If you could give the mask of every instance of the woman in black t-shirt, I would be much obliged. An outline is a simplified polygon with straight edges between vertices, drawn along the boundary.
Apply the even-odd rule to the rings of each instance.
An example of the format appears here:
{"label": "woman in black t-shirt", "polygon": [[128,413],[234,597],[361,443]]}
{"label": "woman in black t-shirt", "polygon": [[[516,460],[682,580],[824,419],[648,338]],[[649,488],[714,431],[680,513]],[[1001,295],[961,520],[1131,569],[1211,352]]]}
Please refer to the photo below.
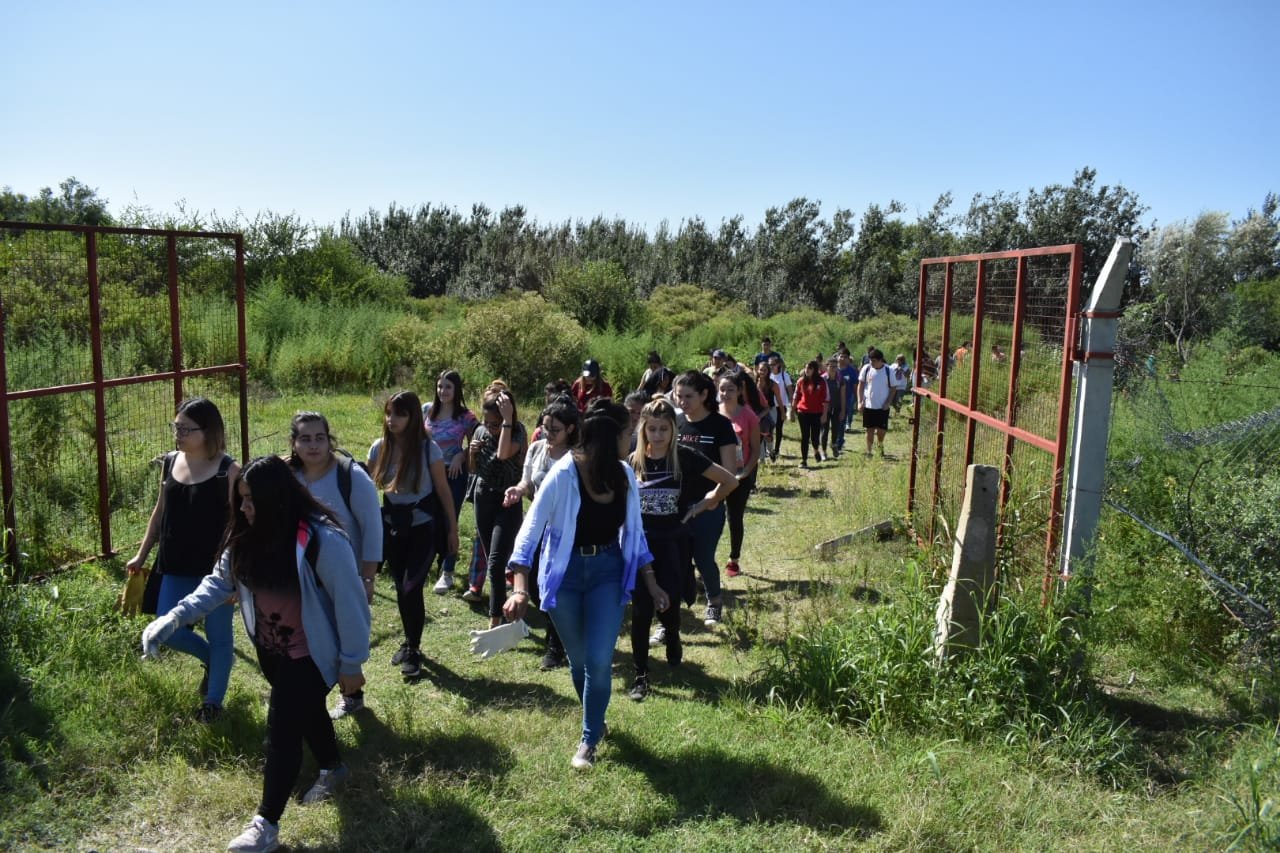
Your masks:
{"label": "woman in black t-shirt", "polygon": [[[686,418],[679,428],[678,442],[699,451],[711,461],[730,471],[736,470],[738,440],[730,420],[718,411],[715,384],[710,377],[697,371],[689,371],[680,375],[675,382],[676,399]],[[703,580],[707,601],[704,624],[713,626],[722,620],[721,586],[716,551],[725,524],[726,512],[723,504],[717,503],[691,521],[693,560]]]}
{"label": "woman in black t-shirt", "polygon": [[[652,555],[657,582],[673,602],[681,598],[691,605],[695,597],[690,562],[689,521],[713,506],[719,506],[738,483],[735,475],[692,449],[675,441],[676,417],[674,406],[660,395],[642,409],[636,449],[630,460],[637,477],[645,533]],[[645,586],[637,583],[632,600],[631,639],[636,678],[629,697],[641,701],[649,692],[648,672],[649,632],[656,607]],[[658,613],[669,665],[676,666],[682,661],[682,646],[679,634],[679,608],[671,607]]]}
{"label": "woman in black t-shirt", "polygon": [[[160,579],[156,613],[164,613],[196,589],[218,560],[220,543],[227,524],[231,503],[231,486],[240,468],[226,452],[224,420],[214,403],[200,396],[182,401],[171,424],[177,449],[164,456],[160,493],[136,555],[125,566],[130,573],[141,571],[153,545],[160,545],[154,569]],[[221,712],[234,657],[233,608],[228,602],[205,616],[203,639],[188,626],[175,632],[165,645],[198,658],[205,668],[200,687],[201,703],[195,715],[200,722],[212,722]]]}

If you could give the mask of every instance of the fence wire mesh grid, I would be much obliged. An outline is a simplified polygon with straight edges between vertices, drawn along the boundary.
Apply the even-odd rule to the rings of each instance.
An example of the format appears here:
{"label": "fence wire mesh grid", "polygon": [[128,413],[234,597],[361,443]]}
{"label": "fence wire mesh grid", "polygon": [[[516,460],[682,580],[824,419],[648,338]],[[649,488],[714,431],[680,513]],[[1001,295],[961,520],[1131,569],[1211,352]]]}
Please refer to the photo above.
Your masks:
{"label": "fence wire mesh grid", "polygon": [[[231,235],[197,236],[123,229],[33,228],[7,223],[0,241],[0,302],[3,306],[4,391],[10,419],[6,436],[12,468],[10,503],[18,550],[45,566],[99,554],[105,540],[125,548],[141,536],[155,496],[159,472],[152,462],[173,445],[169,422],[179,399],[206,395],[218,403],[226,422],[229,449],[238,456],[240,444],[240,393],[236,245]],[[101,443],[96,405],[95,338],[99,344],[102,406]],[[101,444],[106,475],[106,507],[99,488],[98,451]],[[222,371],[174,378],[166,373],[216,368]],[[96,321],[93,279],[97,280]]]}
{"label": "fence wire mesh grid", "polygon": [[[918,427],[910,508],[917,535],[929,541],[951,542],[961,507],[967,467],[970,463],[990,465],[1003,471],[1000,540],[1018,575],[1039,573],[1046,567],[1046,541],[1054,514],[1055,454],[1051,446],[1067,440],[1062,431],[1063,368],[1073,270],[1070,246],[1053,254],[1004,253],[991,257],[939,259],[922,264],[920,331],[924,349],[916,368],[923,381],[915,383],[948,402],[942,405],[925,395],[918,400]],[[1039,440],[1035,445],[994,425],[1001,424]]]}
{"label": "fence wire mesh grid", "polygon": [[1117,365],[1117,392],[1108,456],[1106,504],[1146,529],[1137,536],[1157,535],[1173,546],[1147,562],[1152,571],[1165,571],[1165,561],[1180,571],[1192,565],[1221,602],[1258,639],[1275,630],[1280,602],[1267,593],[1275,589],[1270,580],[1280,568],[1280,380],[1259,370],[1247,350],[1226,353],[1222,359],[1197,359],[1183,365],[1174,352],[1143,350],[1121,340]]}

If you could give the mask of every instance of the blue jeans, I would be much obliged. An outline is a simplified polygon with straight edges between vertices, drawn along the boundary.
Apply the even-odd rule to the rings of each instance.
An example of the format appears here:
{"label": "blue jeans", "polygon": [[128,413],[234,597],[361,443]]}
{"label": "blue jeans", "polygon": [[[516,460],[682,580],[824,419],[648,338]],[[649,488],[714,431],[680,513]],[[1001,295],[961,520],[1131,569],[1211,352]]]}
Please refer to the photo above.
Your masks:
{"label": "blue jeans", "polygon": [[612,659],[625,608],[621,600],[623,560],[617,545],[594,556],[582,556],[575,547],[556,595],[556,605],[549,612],[568,658],[573,685],[583,703],[583,741],[593,746],[603,737],[605,716],[612,691]]}
{"label": "blue jeans", "polygon": [[[234,655],[233,620],[234,606],[228,603],[218,607],[204,619],[205,638],[200,637],[191,627],[179,628],[164,645],[197,658],[209,669],[208,690],[203,700],[221,707],[226,694]],[[158,599],[157,612],[163,615],[198,587],[203,578],[164,574],[162,578]]]}
{"label": "blue jeans", "polygon": [[[464,467],[458,477],[446,477],[453,500],[455,514],[460,518],[462,510],[464,497],[469,475]],[[450,574],[454,572],[458,558],[457,554],[449,555],[439,554],[439,560],[442,572]]]}
{"label": "blue jeans", "polygon": [[706,596],[709,603],[718,600],[721,594],[721,583],[719,569],[716,559],[716,551],[725,525],[726,511],[723,501],[713,510],[706,511],[695,516],[688,524],[692,540],[692,554],[694,563],[703,580]]}

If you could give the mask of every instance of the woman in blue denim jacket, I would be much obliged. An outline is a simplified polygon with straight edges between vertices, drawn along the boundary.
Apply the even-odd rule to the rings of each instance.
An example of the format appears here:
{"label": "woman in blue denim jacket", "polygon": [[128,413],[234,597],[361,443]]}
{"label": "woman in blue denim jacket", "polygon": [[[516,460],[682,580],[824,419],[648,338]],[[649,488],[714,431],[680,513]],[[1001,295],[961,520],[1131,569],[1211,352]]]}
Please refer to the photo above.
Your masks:
{"label": "woman in blue denim jacket", "polygon": [[540,486],[517,535],[510,566],[514,574],[514,591],[505,606],[505,615],[512,619],[522,618],[529,602],[528,573],[535,549],[539,551],[541,608],[548,613],[560,636],[569,661],[573,683],[583,705],[582,738],[571,763],[576,770],[593,767],[597,746],[605,731],[605,718],[612,687],[612,659],[624,612],[639,574],[661,612],[672,606],[667,593],[659,587],[653,573],[652,557],[644,533],[634,471],[622,459],[630,447],[632,429],[628,410],[609,399],[599,399],[590,403],[583,418],[580,446],[553,466]]}

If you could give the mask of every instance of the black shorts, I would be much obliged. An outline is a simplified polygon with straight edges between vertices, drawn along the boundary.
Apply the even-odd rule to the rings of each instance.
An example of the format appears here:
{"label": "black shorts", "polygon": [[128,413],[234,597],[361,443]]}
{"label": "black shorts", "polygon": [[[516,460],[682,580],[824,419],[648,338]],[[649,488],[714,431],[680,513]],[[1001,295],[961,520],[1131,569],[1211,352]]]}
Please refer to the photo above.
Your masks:
{"label": "black shorts", "polygon": [[862,420],[863,428],[867,430],[874,429],[888,429],[889,412],[888,408],[882,409],[871,409],[863,407],[862,416]]}

